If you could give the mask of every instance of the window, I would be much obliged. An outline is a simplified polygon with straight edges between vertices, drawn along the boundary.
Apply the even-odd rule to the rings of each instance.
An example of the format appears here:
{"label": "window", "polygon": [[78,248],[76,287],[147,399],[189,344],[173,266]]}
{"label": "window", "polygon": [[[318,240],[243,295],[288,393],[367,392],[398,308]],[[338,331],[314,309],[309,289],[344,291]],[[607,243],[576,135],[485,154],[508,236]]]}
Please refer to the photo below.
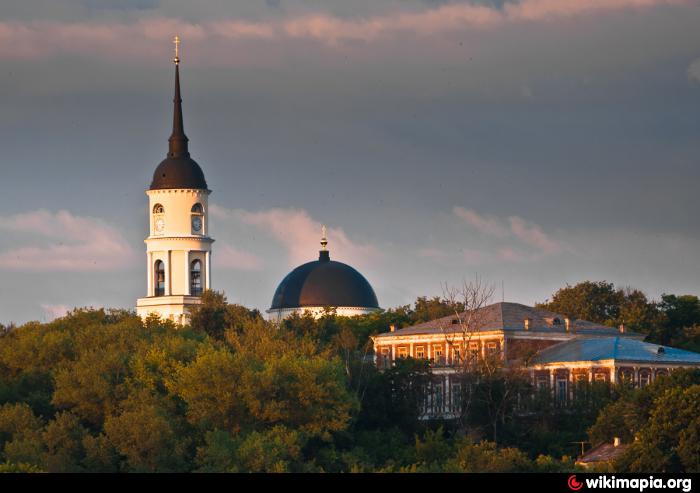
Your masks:
{"label": "window", "polygon": [[425,349],[423,346],[419,346],[415,348],[415,357],[418,359],[423,359],[425,356]]}
{"label": "window", "polygon": [[580,374],[576,374],[574,378],[577,383],[583,383],[587,381],[587,376],[586,374],[578,373]]}
{"label": "window", "polygon": [[537,380],[537,389],[540,391],[544,391],[548,390],[549,385],[548,378],[549,377],[539,377]]}
{"label": "window", "polygon": [[457,413],[461,412],[462,402],[462,391],[461,384],[457,383],[458,384],[452,384],[451,389],[451,408],[453,413]]}
{"label": "window", "polygon": [[644,387],[650,384],[650,372],[645,370],[643,370],[639,372],[639,383],[640,387]]}
{"label": "window", "polygon": [[453,351],[452,360],[453,364],[459,364],[461,361],[461,350],[458,348],[454,348]]}
{"label": "window", "polygon": [[490,357],[491,356],[495,355],[498,351],[498,346],[496,342],[488,342],[487,345],[487,353]]}
{"label": "window", "polygon": [[436,384],[434,387],[434,401],[433,411],[437,414],[443,413],[443,408],[444,404],[443,397],[443,384]]}
{"label": "window", "polygon": [[558,380],[557,383],[557,401],[561,404],[565,403],[567,400],[567,381],[565,380]]}
{"label": "window", "polygon": [[164,296],[165,292],[165,272],[164,263],[160,260],[156,260],[154,268],[155,277],[154,294],[156,296]]}
{"label": "window", "polygon": [[595,373],[594,380],[597,382],[605,382],[606,380],[606,374],[604,373]]}
{"label": "window", "polygon": [[406,359],[408,356],[408,348],[404,347],[399,347],[398,350],[398,357],[401,359]]}
{"label": "window", "polygon": [[473,361],[477,360],[479,356],[479,343],[477,342],[470,342],[469,345],[469,352],[471,357]]}
{"label": "window", "polygon": [[190,294],[193,296],[200,296],[202,293],[201,260],[195,260],[191,263],[190,276]]}
{"label": "window", "polygon": [[438,363],[443,362],[443,355],[442,348],[440,347],[437,347],[433,348],[433,360]]}
{"label": "window", "polygon": [[633,382],[633,374],[632,370],[626,369],[621,369],[619,373],[621,382],[629,383]]}
{"label": "window", "polygon": [[191,211],[191,218],[192,234],[198,235],[203,233],[203,228],[204,224],[203,217],[203,208],[201,204],[197,203],[192,206]]}
{"label": "window", "polygon": [[381,348],[382,365],[384,368],[388,368],[390,363],[390,348]]}
{"label": "window", "polygon": [[163,214],[164,212],[164,207],[160,204],[155,204],[153,208],[153,214]]}

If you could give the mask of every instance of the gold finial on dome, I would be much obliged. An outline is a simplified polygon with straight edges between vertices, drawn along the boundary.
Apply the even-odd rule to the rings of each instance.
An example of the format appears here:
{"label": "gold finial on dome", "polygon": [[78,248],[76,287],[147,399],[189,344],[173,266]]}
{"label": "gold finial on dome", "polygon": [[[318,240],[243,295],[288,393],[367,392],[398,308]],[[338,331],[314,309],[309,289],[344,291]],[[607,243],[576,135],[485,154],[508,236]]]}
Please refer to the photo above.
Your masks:
{"label": "gold finial on dome", "polygon": [[179,46],[181,41],[179,37],[179,36],[176,35],[173,40],[173,42],[175,46],[175,57],[173,58],[173,62],[177,65],[178,65],[180,61],[179,54]]}
{"label": "gold finial on dome", "polygon": [[322,236],[321,241],[322,251],[326,251],[328,242],[327,239],[327,229],[325,225],[322,225]]}

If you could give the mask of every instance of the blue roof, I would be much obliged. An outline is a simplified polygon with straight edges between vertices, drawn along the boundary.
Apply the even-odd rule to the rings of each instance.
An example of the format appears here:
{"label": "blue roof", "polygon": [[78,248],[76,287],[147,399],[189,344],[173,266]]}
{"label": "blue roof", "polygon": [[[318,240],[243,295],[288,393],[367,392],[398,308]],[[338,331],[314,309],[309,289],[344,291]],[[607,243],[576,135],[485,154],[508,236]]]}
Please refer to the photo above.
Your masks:
{"label": "blue roof", "polygon": [[680,349],[648,343],[634,339],[619,337],[597,337],[595,338],[578,338],[552,346],[541,351],[533,360],[532,364],[545,364],[559,362],[592,361],[608,360],[655,363],[684,364],[695,364],[700,365],[700,354]]}

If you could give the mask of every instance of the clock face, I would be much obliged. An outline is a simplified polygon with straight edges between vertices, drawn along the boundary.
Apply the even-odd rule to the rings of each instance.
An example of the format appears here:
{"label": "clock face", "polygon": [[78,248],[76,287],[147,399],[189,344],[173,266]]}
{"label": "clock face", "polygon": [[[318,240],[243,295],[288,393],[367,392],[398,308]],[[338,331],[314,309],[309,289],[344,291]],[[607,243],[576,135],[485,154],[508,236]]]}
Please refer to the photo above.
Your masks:
{"label": "clock face", "polygon": [[161,233],[164,229],[164,224],[165,226],[164,219],[162,218],[157,218],[155,222],[155,228],[156,232]]}
{"label": "clock face", "polygon": [[202,221],[201,217],[196,216],[192,218],[192,226],[194,231],[196,232],[200,232],[202,227]]}

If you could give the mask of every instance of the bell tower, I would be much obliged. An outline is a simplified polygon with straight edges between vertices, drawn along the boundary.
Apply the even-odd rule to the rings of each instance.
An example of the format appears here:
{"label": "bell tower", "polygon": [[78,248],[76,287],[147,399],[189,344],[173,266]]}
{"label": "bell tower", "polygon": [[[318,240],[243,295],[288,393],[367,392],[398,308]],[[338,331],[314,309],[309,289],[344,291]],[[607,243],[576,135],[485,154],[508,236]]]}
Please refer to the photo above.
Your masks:
{"label": "bell tower", "polygon": [[211,287],[211,254],[213,239],[209,236],[208,203],[209,190],[201,168],[190,156],[188,148],[188,139],[184,132],[180,87],[179,66],[179,38],[175,36],[175,77],[173,123],[167,156],[156,168],[150,188],[146,192],[149,202],[149,236],[145,239],[147,262],[147,296],[137,300],[137,314],[144,318],[153,313],[182,325],[188,322],[192,307],[201,303],[201,293]]}

